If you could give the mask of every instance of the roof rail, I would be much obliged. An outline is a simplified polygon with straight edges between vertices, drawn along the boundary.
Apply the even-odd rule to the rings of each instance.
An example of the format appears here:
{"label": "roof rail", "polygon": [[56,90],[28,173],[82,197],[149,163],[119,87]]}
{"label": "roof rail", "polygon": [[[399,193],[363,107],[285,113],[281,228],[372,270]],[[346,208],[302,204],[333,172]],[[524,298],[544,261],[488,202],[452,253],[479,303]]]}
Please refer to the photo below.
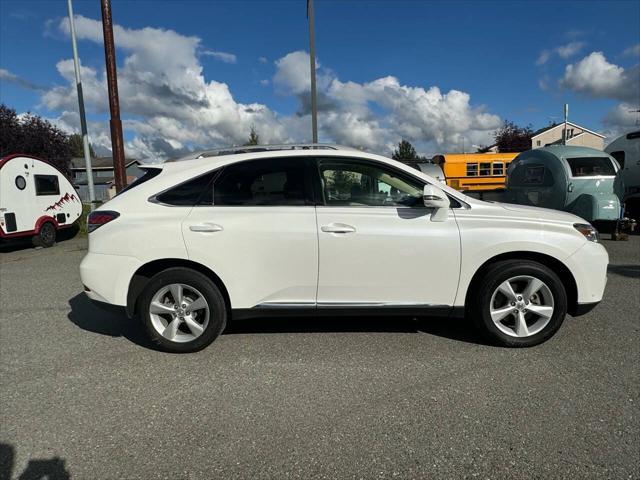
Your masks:
{"label": "roof rail", "polygon": [[305,144],[292,144],[270,145],[242,146],[235,146],[199,152],[194,154],[193,158],[198,159],[215,156],[230,155],[246,153],[259,152],[281,151],[288,150],[356,150],[351,147],[349,147],[331,144],[311,143]]}

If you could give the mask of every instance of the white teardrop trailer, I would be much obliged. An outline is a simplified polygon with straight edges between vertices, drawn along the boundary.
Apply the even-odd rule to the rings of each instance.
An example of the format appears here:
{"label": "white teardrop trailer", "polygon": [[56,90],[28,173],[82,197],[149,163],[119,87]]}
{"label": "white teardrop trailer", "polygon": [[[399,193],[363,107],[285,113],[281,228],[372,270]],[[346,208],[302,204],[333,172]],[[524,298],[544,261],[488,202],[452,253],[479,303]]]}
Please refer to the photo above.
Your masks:
{"label": "white teardrop trailer", "polygon": [[82,204],[78,194],[64,174],[47,161],[26,154],[13,154],[0,159],[0,240],[31,236],[37,246],[50,247],[55,243],[57,231],[71,227],[82,214]]}

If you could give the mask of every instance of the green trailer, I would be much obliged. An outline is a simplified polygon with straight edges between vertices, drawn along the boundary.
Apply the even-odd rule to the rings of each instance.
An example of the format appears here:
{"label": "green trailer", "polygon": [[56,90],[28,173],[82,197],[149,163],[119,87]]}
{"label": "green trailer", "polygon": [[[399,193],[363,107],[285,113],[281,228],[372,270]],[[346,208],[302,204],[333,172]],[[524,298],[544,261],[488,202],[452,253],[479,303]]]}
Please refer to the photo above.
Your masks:
{"label": "green trailer", "polygon": [[506,202],[567,211],[583,218],[591,223],[595,223],[606,229],[613,227],[620,218],[621,208],[620,200],[613,189],[616,174],[620,168],[615,159],[603,151],[585,147],[559,145],[529,150],[518,155],[512,162],[507,172]]}

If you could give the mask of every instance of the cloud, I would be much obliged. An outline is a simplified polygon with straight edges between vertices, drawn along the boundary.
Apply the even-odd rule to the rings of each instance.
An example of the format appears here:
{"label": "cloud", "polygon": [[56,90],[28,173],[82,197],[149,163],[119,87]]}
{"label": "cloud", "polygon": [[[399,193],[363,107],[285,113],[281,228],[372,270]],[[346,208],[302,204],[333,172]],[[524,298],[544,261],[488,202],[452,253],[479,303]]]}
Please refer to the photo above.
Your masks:
{"label": "cloud", "polygon": [[13,83],[25,89],[29,90],[38,91],[42,91],[46,90],[46,88],[16,75],[9,71],[5,69],[0,69],[0,81],[4,81],[6,82]]}
{"label": "cloud", "polygon": [[608,98],[637,103],[640,99],[640,65],[625,69],[615,64],[609,63],[602,52],[593,52],[576,63],[566,66],[564,77],[559,81],[562,87],[590,97],[599,98]]}
{"label": "cloud", "polygon": [[[182,35],[172,30],[153,28],[129,29],[115,24],[114,33],[119,54],[118,83],[122,118],[126,136],[125,149],[128,156],[143,159],[162,159],[179,156],[187,150],[245,143],[253,124],[264,143],[308,142],[310,137],[309,55],[303,51],[290,52],[274,62],[276,70],[271,80],[278,94],[298,99],[298,110],[292,115],[282,115],[259,103],[241,103],[235,99],[228,85],[205,77],[200,55],[205,55],[198,37]],[[458,90],[443,92],[436,86],[425,87],[404,85],[393,75],[362,83],[341,80],[333,71],[317,62],[317,77],[320,139],[362,148],[387,154],[403,136],[414,143],[419,151],[432,153],[459,148],[463,145],[491,143],[493,131],[500,125],[500,119],[481,106],[473,105],[469,94]],[[60,112],[55,121],[69,129],[75,129],[79,126],[72,61],[64,58],[55,66],[65,83],[42,92],[41,103],[53,112]],[[82,65],[81,70],[87,111],[106,117],[108,104],[105,71]],[[78,40],[102,44],[101,22],[78,15],[76,22]],[[102,151],[110,146],[108,122],[89,122],[90,140]],[[68,35],[68,22],[64,18],[57,25],[58,34]]]}
{"label": "cloud", "polygon": [[[318,111],[324,113],[318,117],[322,130],[337,142],[382,152],[402,138],[433,148],[442,149],[461,147],[462,143],[486,143],[491,141],[491,132],[501,124],[498,116],[487,113],[482,107],[472,107],[469,94],[454,89],[443,94],[438,87],[425,88],[402,85],[395,76],[387,76],[367,83],[343,82],[329,70],[318,64]],[[309,55],[302,51],[295,51],[276,61],[277,70],[273,80],[278,89],[298,97],[300,102],[298,115],[303,116],[309,114]]]}
{"label": "cloud", "polygon": [[237,63],[237,58],[235,54],[225,52],[209,50],[203,50],[201,55],[209,56],[213,57],[225,63],[229,63],[233,64]]}
{"label": "cloud", "polygon": [[640,56],[640,43],[634,45],[629,47],[623,51],[623,56],[627,57],[631,57]]}
{"label": "cloud", "polygon": [[268,59],[266,57],[262,56],[261,55],[258,59],[260,63],[264,64],[268,63]]}
{"label": "cloud", "polygon": [[542,50],[536,62],[536,65],[540,66],[545,64],[555,55],[563,59],[567,59],[579,53],[585,46],[585,42],[577,41],[573,41],[571,42],[557,47],[549,50],[550,49]]}

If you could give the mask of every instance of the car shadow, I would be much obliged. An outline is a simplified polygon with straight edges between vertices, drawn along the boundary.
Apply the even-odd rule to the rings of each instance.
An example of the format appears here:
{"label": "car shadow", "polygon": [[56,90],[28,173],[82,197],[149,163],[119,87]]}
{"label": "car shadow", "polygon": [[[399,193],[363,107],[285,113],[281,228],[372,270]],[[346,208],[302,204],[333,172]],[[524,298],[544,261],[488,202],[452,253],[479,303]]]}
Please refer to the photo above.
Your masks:
{"label": "car shadow", "polygon": [[615,265],[610,264],[608,267],[608,271],[615,274],[631,278],[640,278],[640,265],[635,264]]}
{"label": "car shadow", "polygon": [[223,335],[246,334],[312,333],[423,333],[468,343],[488,345],[465,319],[438,317],[374,317],[360,316],[356,317],[338,316],[332,317],[322,316],[315,317],[254,318],[250,319],[234,320],[228,323]]}
{"label": "car shadow", "polygon": [[91,332],[113,337],[123,337],[136,344],[145,348],[154,350],[158,350],[154,344],[149,340],[142,324],[136,319],[129,319],[126,315],[123,308],[111,307],[107,304],[99,305],[93,302],[83,293],[79,293],[68,301],[71,309],[68,315],[69,320],[82,329]]}
{"label": "car shadow", "polygon": [[15,450],[12,445],[5,443],[0,443],[0,480],[11,480],[16,477],[19,480],[69,480],[71,476],[67,468],[65,460],[58,457],[54,457],[50,459],[30,459],[24,471],[18,476],[14,477]]}
{"label": "car shadow", "polygon": [[[459,318],[425,317],[416,318],[408,317],[351,317],[338,316],[334,317],[307,317],[261,318],[234,320],[229,321],[223,335],[248,334],[317,333],[395,333],[419,333],[428,334],[452,340],[475,344],[488,345],[469,322]],[[136,319],[129,319],[121,309],[95,305],[83,292],[68,300],[71,310],[68,315],[70,321],[84,330],[112,337],[123,337],[140,346],[154,350],[159,350],[148,338],[143,325]]]}

